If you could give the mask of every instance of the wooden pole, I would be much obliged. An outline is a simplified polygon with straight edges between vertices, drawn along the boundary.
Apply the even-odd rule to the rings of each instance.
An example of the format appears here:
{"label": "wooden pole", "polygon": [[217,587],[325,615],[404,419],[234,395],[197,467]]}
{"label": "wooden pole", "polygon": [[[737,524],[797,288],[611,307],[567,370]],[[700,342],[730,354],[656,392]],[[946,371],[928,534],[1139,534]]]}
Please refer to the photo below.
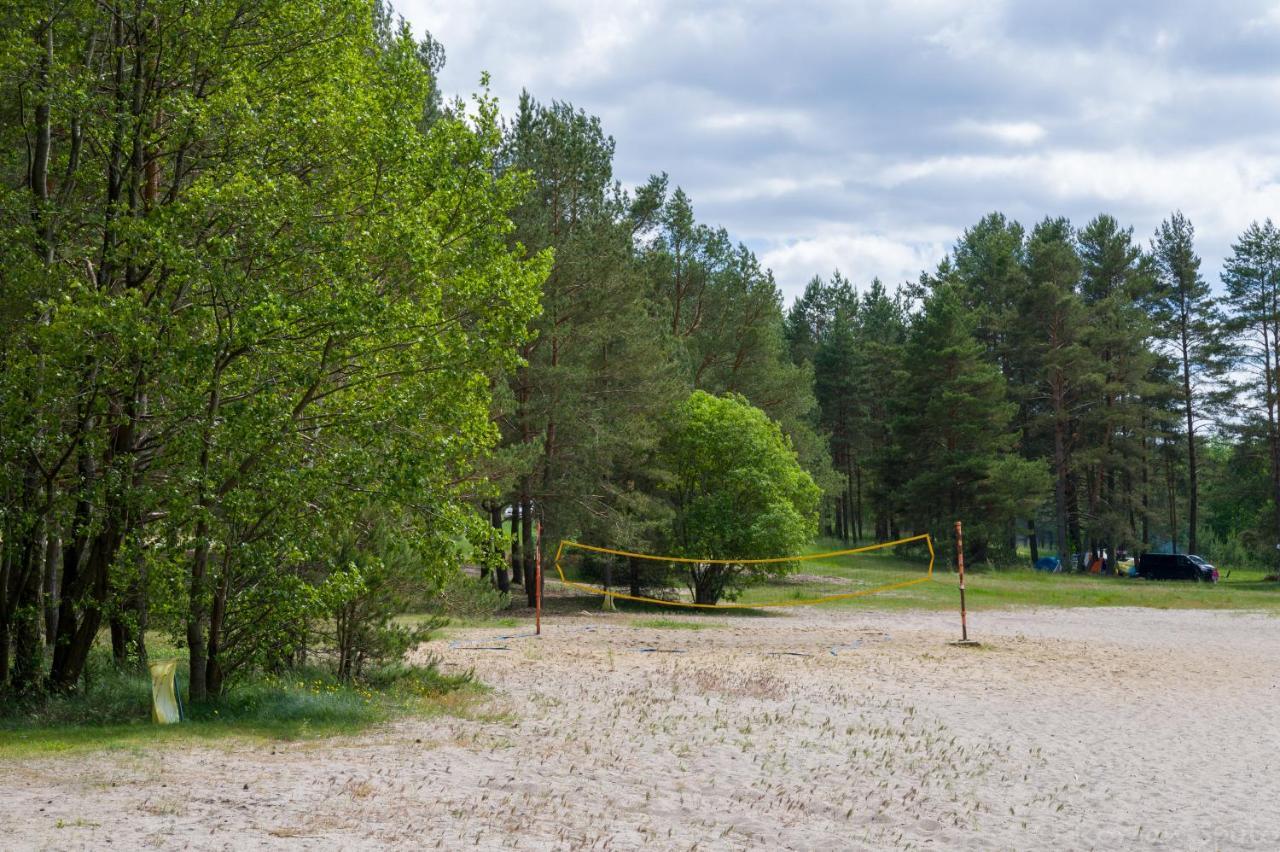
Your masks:
{"label": "wooden pole", "polygon": [[965,580],[963,546],[962,524],[958,519],[955,523],[955,533],[957,560],[959,580],[960,609],[962,632],[961,642],[968,642],[967,629],[967,618],[965,598]]}
{"label": "wooden pole", "polygon": [[534,611],[534,632],[537,637],[543,635],[543,519],[538,518],[538,541],[534,541],[534,581],[536,585],[534,589],[534,599],[536,603]]}

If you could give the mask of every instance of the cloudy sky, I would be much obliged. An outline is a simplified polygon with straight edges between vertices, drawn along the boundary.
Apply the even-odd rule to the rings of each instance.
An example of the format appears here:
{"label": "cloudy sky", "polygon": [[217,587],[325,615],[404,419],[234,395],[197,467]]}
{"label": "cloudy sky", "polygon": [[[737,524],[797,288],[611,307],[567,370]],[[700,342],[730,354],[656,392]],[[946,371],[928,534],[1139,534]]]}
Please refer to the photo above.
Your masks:
{"label": "cloudy sky", "polygon": [[1214,280],[1234,237],[1254,218],[1280,217],[1280,2],[1266,2],[913,0],[641,2],[569,0],[398,0],[394,6],[419,30],[430,30],[448,52],[442,87],[449,94],[474,92],[482,72],[490,72],[493,91],[508,109],[524,87],[542,101],[565,100],[598,116],[617,143],[616,174],[628,186],[662,170],[690,193],[700,220],[722,225],[761,256],[789,298],[811,277],[838,268],[860,285],[876,276],[895,284],[935,264],[966,226],[995,209],[1030,225],[1046,215],[1066,215],[1080,225],[1103,210],[1132,225],[1144,244],[1167,212],[1180,207],[1196,224],[1206,277]]}

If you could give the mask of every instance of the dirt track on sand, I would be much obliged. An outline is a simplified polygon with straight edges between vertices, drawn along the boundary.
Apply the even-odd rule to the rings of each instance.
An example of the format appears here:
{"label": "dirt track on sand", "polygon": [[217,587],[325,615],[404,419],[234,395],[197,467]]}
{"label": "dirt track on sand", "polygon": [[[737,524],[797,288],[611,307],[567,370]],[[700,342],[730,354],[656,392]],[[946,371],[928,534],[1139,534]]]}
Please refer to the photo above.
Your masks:
{"label": "dirt track on sand", "polygon": [[1256,614],[1114,609],[984,612],[972,619],[982,649],[952,648],[953,615],[795,609],[774,617],[698,618],[703,630],[642,628],[629,616],[586,615],[548,620],[543,637],[496,638],[527,630],[476,629],[427,646],[451,669],[472,669],[495,690],[482,719],[408,719],[355,738],[276,744],[225,743],[156,755],[110,751],[0,765],[0,846],[7,848],[306,848],[885,849],[1280,849],[1280,817],[1273,803],[1280,770],[1280,620]]}

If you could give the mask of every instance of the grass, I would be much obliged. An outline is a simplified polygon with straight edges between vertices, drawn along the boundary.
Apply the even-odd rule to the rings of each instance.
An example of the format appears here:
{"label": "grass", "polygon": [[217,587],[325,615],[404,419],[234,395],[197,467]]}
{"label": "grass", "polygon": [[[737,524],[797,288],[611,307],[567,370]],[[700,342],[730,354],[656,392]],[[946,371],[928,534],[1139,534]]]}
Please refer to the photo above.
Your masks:
{"label": "grass", "polygon": [[[95,654],[88,686],[75,693],[22,703],[12,702],[0,708],[0,760],[90,750],[139,750],[152,746],[227,739],[290,740],[355,733],[401,715],[465,714],[470,701],[482,691],[468,676],[446,676],[431,668],[394,666],[374,672],[361,683],[344,685],[322,670],[303,671],[241,683],[214,701],[186,708],[187,720],[177,725],[154,725],[150,718],[150,678],[135,671],[116,671],[103,654]],[[179,678],[185,686],[185,672]]]}
{"label": "grass", "polygon": [[[966,572],[966,600],[972,608],[1059,607],[1129,607],[1249,610],[1280,610],[1280,584],[1263,580],[1263,572],[1233,571],[1230,578],[1217,584],[1170,581],[1155,582],[1135,578],[1072,574],[1050,574],[1022,568],[997,570],[984,569]],[[951,609],[958,603],[958,579],[945,564],[935,564],[933,577],[927,582],[826,604],[888,610],[909,609]],[[886,554],[866,554],[804,563],[804,573],[854,580],[871,588],[921,577],[925,566]],[[743,597],[744,603],[783,599],[783,595],[799,592],[807,597],[840,592],[840,586],[818,582],[788,588],[773,584],[749,589]]]}
{"label": "grass", "polygon": [[638,619],[631,622],[632,627],[663,630],[685,630],[698,631],[714,626],[696,621],[667,618],[647,618],[645,619]]}
{"label": "grass", "polygon": [[[966,600],[971,609],[1005,609],[1023,607],[1131,607],[1280,611],[1280,584],[1263,580],[1264,572],[1233,570],[1229,578],[1215,585],[1181,581],[1154,582],[1134,578],[1036,572],[1027,568],[993,570],[986,567],[966,573]],[[884,610],[944,610],[958,607],[958,579],[940,558],[929,580],[898,589],[879,589],[902,582],[922,579],[927,573],[927,561],[902,558],[888,551],[804,561],[796,574],[746,588],[736,602],[749,605],[786,603],[860,591],[869,593],[826,603],[818,606]],[[677,610],[682,613],[725,615],[762,615],[777,611],[770,606],[757,609]],[[618,601],[619,610],[637,613],[671,613],[671,608],[653,604]],[[600,605],[584,596],[574,596],[557,603],[562,610],[595,609]],[[819,553],[840,548],[839,544],[829,541],[816,543],[808,552]]]}

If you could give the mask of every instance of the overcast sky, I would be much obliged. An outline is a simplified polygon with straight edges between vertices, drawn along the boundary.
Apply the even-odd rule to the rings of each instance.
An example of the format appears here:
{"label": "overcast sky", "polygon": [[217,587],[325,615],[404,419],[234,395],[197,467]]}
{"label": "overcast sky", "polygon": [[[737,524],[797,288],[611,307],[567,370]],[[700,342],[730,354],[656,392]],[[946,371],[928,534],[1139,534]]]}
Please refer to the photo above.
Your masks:
{"label": "overcast sky", "polygon": [[564,100],[599,116],[617,143],[616,174],[629,187],[662,170],[690,194],[700,221],[723,225],[771,266],[788,300],[813,276],[839,269],[861,286],[875,276],[896,284],[934,266],[963,230],[987,212],[998,209],[1030,226],[1046,215],[1067,215],[1079,226],[1103,210],[1132,225],[1144,245],[1169,211],[1180,207],[1195,224],[1206,277],[1213,282],[1235,236],[1254,218],[1280,217],[1280,2],[1191,2],[934,0],[765,3],[741,0],[703,2],[536,0],[397,0],[395,7],[420,31],[429,30],[447,49],[442,86],[447,95],[475,92],[482,71],[490,72],[492,89],[508,111],[524,87],[541,101]]}

